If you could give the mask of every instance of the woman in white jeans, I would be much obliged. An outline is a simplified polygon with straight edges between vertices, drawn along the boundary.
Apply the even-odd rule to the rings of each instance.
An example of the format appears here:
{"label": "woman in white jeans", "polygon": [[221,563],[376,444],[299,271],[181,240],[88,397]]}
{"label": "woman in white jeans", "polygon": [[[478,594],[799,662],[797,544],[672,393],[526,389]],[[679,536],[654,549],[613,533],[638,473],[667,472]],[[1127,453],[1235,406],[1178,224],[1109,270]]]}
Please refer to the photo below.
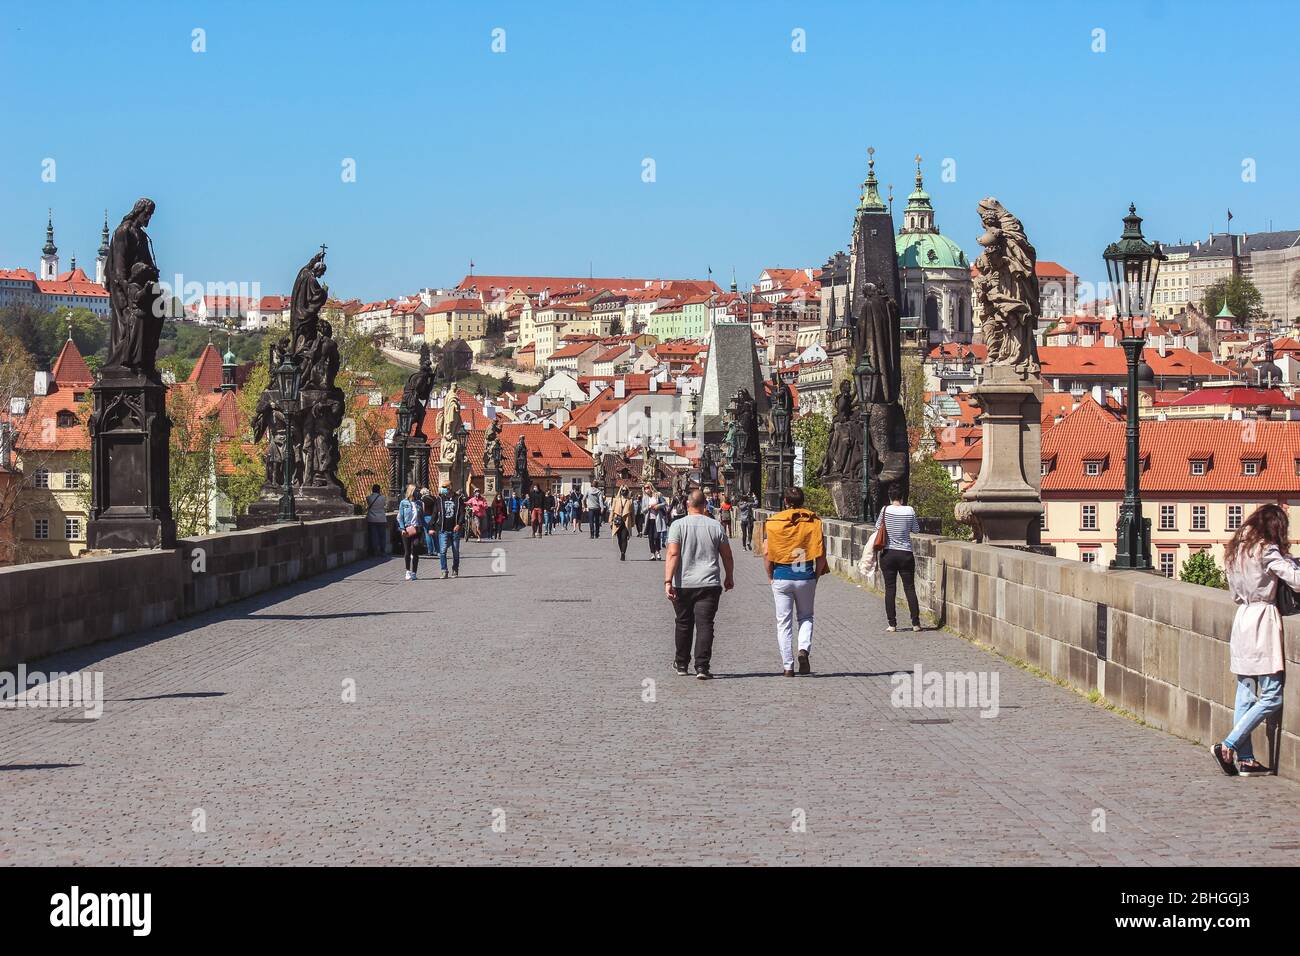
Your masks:
{"label": "woman in white jeans", "polygon": [[1253,775],[1269,772],[1254,756],[1251,738],[1253,730],[1281,709],[1284,677],[1283,638],[1284,619],[1276,605],[1277,589],[1285,585],[1300,590],[1300,568],[1289,554],[1287,513],[1276,504],[1262,505],[1242,524],[1225,548],[1225,564],[1230,592],[1239,606],[1235,614],[1230,641],[1230,667],[1237,680],[1233,726],[1226,739],[1210,748],[1220,769],[1227,775]]}
{"label": "woman in white jeans", "polygon": [[785,510],[771,516],[765,524],[764,552],[766,569],[773,593],[776,617],[778,644],[784,668],[783,677],[796,676],[795,640],[797,627],[798,657],[798,674],[811,674],[810,659],[813,633],[815,592],[818,577],[829,570],[825,556],[822,526],[817,514],[804,508],[804,493],[800,487],[792,487],[784,493]]}

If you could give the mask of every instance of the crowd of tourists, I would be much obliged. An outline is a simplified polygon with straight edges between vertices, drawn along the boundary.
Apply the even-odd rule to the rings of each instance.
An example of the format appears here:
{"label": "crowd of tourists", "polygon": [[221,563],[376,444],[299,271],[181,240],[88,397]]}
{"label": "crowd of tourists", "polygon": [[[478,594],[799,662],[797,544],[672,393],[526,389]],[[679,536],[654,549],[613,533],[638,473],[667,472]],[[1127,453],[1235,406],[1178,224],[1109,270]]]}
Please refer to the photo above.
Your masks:
{"label": "crowd of tourists", "polygon": [[[459,576],[461,540],[493,540],[506,530],[527,531],[534,537],[585,531],[595,540],[607,524],[623,562],[633,537],[647,540],[647,560],[664,562],[664,590],[675,617],[674,673],[710,680],[715,621],[723,594],[735,585],[731,530],[738,527],[741,549],[754,551],[755,500],[746,496],[733,503],[698,489],[673,497],[648,484],[638,492],[623,485],[610,497],[597,488],[556,493],[534,486],[524,496],[508,492],[490,503],[477,491],[466,497],[443,483],[436,492],[409,485],[395,512],[407,580],[417,580],[420,556],[437,557],[442,578]],[[1224,550],[1228,589],[1238,606],[1230,637],[1230,668],[1237,681],[1232,730],[1210,748],[1217,767],[1225,774],[1250,776],[1270,772],[1254,755],[1251,733],[1281,712],[1284,679],[1283,634],[1286,616],[1300,620],[1300,561],[1290,555],[1288,515],[1284,507],[1263,504],[1238,528]],[[785,678],[811,674],[816,584],[829,571],[821,519],[805,505],[804,490],[794,486],[784,492],[783,509],[767,518],[759,545],[773,599],[778,653]],[[919,518],[894,487],[863,555],[861,569],[882,581],[888,632],[897,631],[897,586],[901,582],[912,631],[922,630],[911,535],[920,531]],[[377,484],[365,501],[370,545],[374,554],[386,554],[389,546],[388,503]]]}

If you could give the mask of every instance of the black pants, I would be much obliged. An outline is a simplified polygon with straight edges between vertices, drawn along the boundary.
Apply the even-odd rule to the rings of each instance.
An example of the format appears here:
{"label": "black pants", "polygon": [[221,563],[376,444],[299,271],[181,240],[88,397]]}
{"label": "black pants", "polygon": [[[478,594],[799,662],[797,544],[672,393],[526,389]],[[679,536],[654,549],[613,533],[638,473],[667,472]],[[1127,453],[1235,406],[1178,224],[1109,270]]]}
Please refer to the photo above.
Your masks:
{"label": "black pants", "polygon": [[413,573],[418,571],[419,551],[417,542],[420,536],[418,535],[410,536],[402,535],[405,569]]}
{"label": "black pants", "polygon": [[590,538],[599,538],[602,517],[601,512],[592,509],[589,514]]}
{"label": "black pants", "polygon": [[901,575],[905,594],[913,626],[920,627],[919,608],[914,579],[915,567],[914,554],[910,551],[886,549],[881,555],[880,566],[883,573],[885,586],[885,601],[887,617],[890,626],[897,626],[896,611],[897,578]]}
{"label": "black pants", "polygon": [[629,538],[629,532],[625,518],[624,522],[615,533],[615,535],[621,555],[625,555]]}
{"label": "black pants", "polygon": [[751,521],[741,521],[742,546],[746,549],[752,550],[752,539],[754,523]]}
{"label": "black pants", "polygon": [[709,670],[714,633],[714,619],[718,609],[722,588],[718,586],[695,588],[679,588],[674,606],[675,612],[675,660],[678,665],[685,666],[690,662],[692,647],[692,636],[694,639],[694,663],[697,672]]}

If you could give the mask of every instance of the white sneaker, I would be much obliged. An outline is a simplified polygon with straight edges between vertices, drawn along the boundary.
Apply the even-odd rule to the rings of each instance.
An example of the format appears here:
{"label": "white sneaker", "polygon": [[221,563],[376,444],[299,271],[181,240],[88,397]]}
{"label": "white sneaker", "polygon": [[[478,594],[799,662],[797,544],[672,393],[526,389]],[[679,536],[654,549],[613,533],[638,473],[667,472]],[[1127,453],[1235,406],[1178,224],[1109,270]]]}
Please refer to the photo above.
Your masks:
{"label": "white sneaker", "polygon": [[887,626],[886,631],[887,632],[896,632],[897,628],[894,626]]}
{"label": "white sneaker", "polygon": [[405,580],[408,581],[412,580],[412,572],[406,569],[405,574]]}

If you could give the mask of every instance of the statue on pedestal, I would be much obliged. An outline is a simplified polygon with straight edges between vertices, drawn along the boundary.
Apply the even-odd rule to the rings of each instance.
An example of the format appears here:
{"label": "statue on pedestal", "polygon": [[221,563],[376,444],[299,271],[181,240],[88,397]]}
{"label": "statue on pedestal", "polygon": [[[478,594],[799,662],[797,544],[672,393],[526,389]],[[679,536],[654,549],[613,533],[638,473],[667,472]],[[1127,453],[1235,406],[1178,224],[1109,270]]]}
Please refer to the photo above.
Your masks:
{"label": "statue on pedestal", "polygon": [[453,383],[447,389],[437,421],[437,430],[441,438],[440,457],[441,463],[449,466],[455,464],[460,457],[462,437],[461,405],[456,387]]}
{"label": "statue on pedestal", "polygon": [[255,439],[269,437],[265,453],[266,479],[261,496],[238,521],[241,528],[270,523],[277,519],[286,469],[300,499],[295,508],[301,518],[312,519],[353,513],[353,507],[337,474],[340,458],[337,434],[346,410],[346,397],[335,381],[340,368],[340,355],[331,324],[319,315],[328,300],[328,287],[319,282],[326,270],[324,245],[297,273],[290,298],[290,336],[272,344],[269,353],[272,374],[287,361],[298,370],[298,401],[289,402],[278,386],[264,390],[253,417]]}
{"label": "statue on pedestal", "polygon": [[525,435],[521,434],[514,448],[514,468],[516,480],[518,484],[519,493],[526,493],[531,483],[528,472],[529,452],[526,443]]}
{"label": "statue on pedestal", "polygon": [[971,525],[979,542],[1018,547],[1041,545],[1040,457],[1042,385],[1034,335],[1039,317],[1039,294],[1035,272],[1036,255],[1019,220],[992,197],[979,202],[978,213],[985,230],[978,240],[984,250],[975,263],[978,273],[972,288],[983,314],[983,334],[989,350],[986,372],[971,399],[982,411],[979,421],[983,432],[981,472],[953,511],[958,519]]}

